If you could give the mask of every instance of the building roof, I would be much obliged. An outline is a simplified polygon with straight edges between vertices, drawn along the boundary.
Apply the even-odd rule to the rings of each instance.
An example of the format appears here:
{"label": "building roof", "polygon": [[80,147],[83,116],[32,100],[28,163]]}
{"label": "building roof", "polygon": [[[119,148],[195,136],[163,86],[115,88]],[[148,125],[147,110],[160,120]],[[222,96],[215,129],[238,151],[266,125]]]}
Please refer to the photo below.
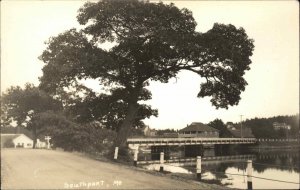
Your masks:
{"label": "building roof", "polygon": [[9,126],[5,127],[1,127],[0,130],[1,128],[1,134],[16,134],[21,135],[19,134],[24,134],[30,138],[33,139],[33,135],[31,131],[30,131],[24,127],[16,127]]}
{"label": "building roof", "polygon": [[179,132],[192,131],[209,132],[216,132],[220,131],[214,128],[204,124],[200,122],[194,122],[190,125],[189,125],[186,127],[180,130]]}
{"label": "building roof", "polygon": [[6,141],[15,139],[15,138],[20,136],[22,134],[1,134],[1,144],[5,143]]}

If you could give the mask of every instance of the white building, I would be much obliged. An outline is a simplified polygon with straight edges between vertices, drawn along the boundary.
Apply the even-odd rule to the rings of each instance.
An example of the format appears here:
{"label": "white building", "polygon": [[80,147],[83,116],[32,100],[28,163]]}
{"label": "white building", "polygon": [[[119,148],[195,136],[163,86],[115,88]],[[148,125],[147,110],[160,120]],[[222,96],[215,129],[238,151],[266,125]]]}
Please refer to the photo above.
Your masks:
{"label": "white building", "polygon": [[145,136],[149,136],[152,137],[157,135],[157,131],[154,129],[150,129],[149,125],[148,127],[147,125],[143,130]]}
{"label": "white building", "polygon": [[40,139],[37,139],[36,146],[36,148],[46,148],[47,147],[47,143],[39,140]]}
{"label": "white building", "polygon": [[9,142],[14,148],[33,148],[33,140],[26,136],[27,135],[21,134],[1,134],[1,147],[7,147]]}
{"label": "white building", "polygon": [[286,130],[290,130],[291,128],[291,126],[286,124],[287,123],[283,123],[275,122],[273,124],[274,129],[277,130],[282,129]]}

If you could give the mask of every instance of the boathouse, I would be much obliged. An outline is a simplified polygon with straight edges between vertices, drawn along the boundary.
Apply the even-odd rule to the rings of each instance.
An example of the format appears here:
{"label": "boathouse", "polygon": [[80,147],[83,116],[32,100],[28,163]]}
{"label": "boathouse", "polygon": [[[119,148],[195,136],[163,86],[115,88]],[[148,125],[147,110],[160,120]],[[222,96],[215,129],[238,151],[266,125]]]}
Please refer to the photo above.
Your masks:
{"label": "boathouse", "polygon": [[219,137],[219,130],[216,129],[200,122],[193,122],[193,123],[184,128],[180,130],[179,131],[179,137],[185,137],[189,138],[196,137],[211,138],[215,138]]}

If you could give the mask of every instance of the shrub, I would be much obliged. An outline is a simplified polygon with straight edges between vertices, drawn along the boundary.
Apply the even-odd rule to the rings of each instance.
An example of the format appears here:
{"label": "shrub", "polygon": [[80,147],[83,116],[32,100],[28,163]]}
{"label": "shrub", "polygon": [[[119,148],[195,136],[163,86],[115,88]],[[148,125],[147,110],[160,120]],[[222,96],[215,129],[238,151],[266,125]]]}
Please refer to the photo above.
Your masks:
{"label": "shrub", "polygon": [[4,144],[4,147],[7,148],[14,148],[14,144],[12,140],[13,139],[11,139],[7,140]]}

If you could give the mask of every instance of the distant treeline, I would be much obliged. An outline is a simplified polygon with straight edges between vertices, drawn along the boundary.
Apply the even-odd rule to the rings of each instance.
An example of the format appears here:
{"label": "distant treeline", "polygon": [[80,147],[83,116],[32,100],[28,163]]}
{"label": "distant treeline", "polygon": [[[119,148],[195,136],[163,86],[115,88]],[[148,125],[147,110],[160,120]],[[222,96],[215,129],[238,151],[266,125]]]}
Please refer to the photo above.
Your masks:
{"label": "distant treeline", "polygon": [[[295,115],[285,116],[278,116],[267,118],[262,118],[246,119],[246,120],[242,122],[242,126],[245,127],[250,128],[255,138],[297,138],[299,133],[299,114]],[[229,132],[226,127],[226,125],[223,121],[219,119],[215,119],[215,120],[210,122],[208,125],[217,129],[220,131],[220,137],[230,137]],[[287,124],[285,125],[290,125],[291,129],[289,130],[282,129],[276,130],[274,129],[273,124],[274,122],[283,123]],[[163,135],[165,133],[177,133],[178,131],[179,130],[169,129],[165,129],[161,130],[157,130],[157,134],[159,135]],[[240,123],[235,123],[234,125],[239,131],[240,127]]]}
{"label": "distant treeline", "polygon": [[[295,115],[287,116],[278,116],[267,118],[260,118],[248,119],[243,122],[243,126],[247,126],[247,127],[251,128],[253,135],[257,138],[295,138],[298,136],[299,132],[299,114]],[[284,123],[291,126],[291,130],[286,130],[282,129],[276,130],[274,129],[273,124],[274,122],[283,123]]]}

